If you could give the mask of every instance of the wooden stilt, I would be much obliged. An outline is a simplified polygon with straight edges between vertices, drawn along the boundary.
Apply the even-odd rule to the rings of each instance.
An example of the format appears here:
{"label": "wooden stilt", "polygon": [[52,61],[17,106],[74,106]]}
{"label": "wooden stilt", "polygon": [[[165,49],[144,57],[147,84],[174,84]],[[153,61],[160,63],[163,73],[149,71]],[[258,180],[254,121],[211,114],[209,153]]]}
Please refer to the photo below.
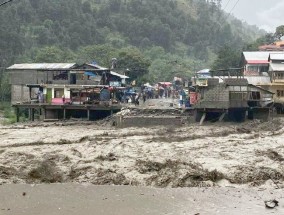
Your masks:
{"label": "wooden stilt", "polygon": [[34,121],[34,115],[35,109],[33,108],[31,108],[31,121]]}
{"label": "wooden stilt", "polygon": [[206,117],[206,113],[203,113],[202,117],[200,121],[200,125],[202,125]]}
{"label": "wooden stilt", "polygon": [[66,120],[66,110],[67,109],[63,108],[63,119]]}
{"label": "wooden stilt", "polygon": [[88,122],[90,119],[90,111],[91,110],[87,109],[87,116]]}
{"label": "wooden stilt", "polygon": [[224,118],[226,114],[226,112],[225,112],[220,116],[219,121],[219,122],[223,121]]}
{"label": "wooden stilt", "polygon": [[29,89],[29,91],[30,103],[32,99],[32,90],[30,86]]}
{"label": "wooden stilt", "polygon": [[17,107],[15,108],[16,116],[16,122],[19,122],[19,108]]}
{"label": "wooden stilt", "polygon": [[47,109],[43,108],[43,120],[47,119],[46,118],[46,110]]}
{"label": "wooden stilt", "polygon": [[32,119],[32,110],[33,109],[29,108],[29,121],[33,120]]}

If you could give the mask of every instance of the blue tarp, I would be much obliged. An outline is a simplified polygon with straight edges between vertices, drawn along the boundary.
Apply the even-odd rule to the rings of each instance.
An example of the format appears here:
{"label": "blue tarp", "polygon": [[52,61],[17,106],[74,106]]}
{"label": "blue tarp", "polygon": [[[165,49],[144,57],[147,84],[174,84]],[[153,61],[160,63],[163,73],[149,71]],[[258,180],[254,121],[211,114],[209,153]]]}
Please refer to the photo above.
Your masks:
{"label": "blue tarp", "polygon": [[102,89],[100,92],[100,100],[103,101],[109,101],[110,99],[110,91],[107,89]]}
{"label": "blue tarp", "polygon": [[86,72],[83,74],[90,76],[98,76],[92,72],[88,71],[84,71]]}

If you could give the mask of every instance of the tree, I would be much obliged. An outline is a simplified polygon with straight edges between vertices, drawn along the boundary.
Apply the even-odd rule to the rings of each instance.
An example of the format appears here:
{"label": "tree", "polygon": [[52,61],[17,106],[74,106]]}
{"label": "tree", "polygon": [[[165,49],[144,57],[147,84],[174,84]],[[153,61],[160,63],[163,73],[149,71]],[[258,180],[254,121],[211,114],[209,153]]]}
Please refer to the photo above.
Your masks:
{"label": "tree", "polygon": [[237,50],[234,49],[228,46],[224,46],[223,49],[222,47],[218,53],[217,59],[214,62],[212,66],[212,69],[215,70],[222,69],[226,69],[234,67],[234,68],[239,66],[241,51]]}
{"label": "tree", "polygon": [[41,49],[38,49],[34,60],[36,61],[34,62],[47,63],[55,63],[70,62],[70,60],[74,61],[74,56],[72,52],[68,50],[63,50],[57,47],[53,46],[49,47],[45,47]]}
{"label": "tree", "polygon": [[120,69],[124,70],[128,68],[130,70],[129,74],[127,74],[130,78],[132,80],[136,80],[143,76],[143,75],[147,74],[149,70],[148,69],[150,65],[150,61],[144,57],[144,56],[138,49],[134,48],[127,48],[120,50],[118,53],[118,69]]}
{"label": "tree", "polygon": [[259,38],[255,41],[253,43],[249,43],[245,45],[243,49],[246,51],[255,51],[259,50],[259,46],[271,44],[275,42],[276,40],[275,34],[271,33],[268,33],[263,36]]}
{"label": "tree", "polygon": [[92,63],[90,62],[95,61],[100,65],[101,65],[105,67],[110,67],[112,58],[115,58],[116,54],[116,49],[111,46],[112,45],[106,44],[102,44],[104,45],[97,45],[87,46],[80,49],[78,55],[78,59],[80,62],[78,63]]}
{"label": "tree", "polygon": [[284,35],[284,25],[280,25],[282,26],[278,26],[276,29],[275,36],[278,40],[282,40],[281,39]]}
{"label": "tree", "polygon": [[9,83],[9,76],[7,72],[5,72],[5,70],[0,67],[0,102],[7,101],[11,100],[10,99],[11,93],[11,87]]}

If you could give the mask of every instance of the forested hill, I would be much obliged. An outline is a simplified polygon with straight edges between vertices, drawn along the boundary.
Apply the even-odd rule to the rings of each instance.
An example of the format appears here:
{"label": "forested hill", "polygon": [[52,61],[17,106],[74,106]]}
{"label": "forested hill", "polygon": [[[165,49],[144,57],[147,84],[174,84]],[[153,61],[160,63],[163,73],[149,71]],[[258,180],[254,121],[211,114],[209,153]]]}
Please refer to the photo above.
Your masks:
{"label": "forested hill", "polygon": [[123,70],[129,67],[132,78],[145,74],[143,79],[169,79],[177,73],[188,74],[193,71],[210,65],[214,60],[219,49],[225,45],[239,50],[246,42],[250,42],[260,36],[261,32],[257,28],[248,26],[237,20],[231,18],[220,9],[221,0],[210,1],[202,0],[65,0],[15,0],[0,8],[0,54],[1,66],[4,67],[16,62],[64,62],[68,61],[83,62],[90,62],[94,59],[103,66],[108,66],[111,58],[116,57],[118,61],[118,67]]}

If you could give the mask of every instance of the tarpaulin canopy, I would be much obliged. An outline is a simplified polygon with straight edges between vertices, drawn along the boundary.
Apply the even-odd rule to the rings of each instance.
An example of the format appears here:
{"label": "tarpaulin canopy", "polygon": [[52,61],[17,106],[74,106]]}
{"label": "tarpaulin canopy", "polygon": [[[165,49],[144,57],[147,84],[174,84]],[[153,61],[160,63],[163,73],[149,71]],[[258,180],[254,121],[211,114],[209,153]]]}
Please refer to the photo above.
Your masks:
{"label": "tarpaulin canopy", "polygon": [[155,88],[152,86],[148,83],[147,83],[143,85],[145,86],[143,87],[151,88]]}
{"label": "tarpaulin canopy", "polygon": [[173,84],[170,82],[159,82],[159,84],[168,86]]}

